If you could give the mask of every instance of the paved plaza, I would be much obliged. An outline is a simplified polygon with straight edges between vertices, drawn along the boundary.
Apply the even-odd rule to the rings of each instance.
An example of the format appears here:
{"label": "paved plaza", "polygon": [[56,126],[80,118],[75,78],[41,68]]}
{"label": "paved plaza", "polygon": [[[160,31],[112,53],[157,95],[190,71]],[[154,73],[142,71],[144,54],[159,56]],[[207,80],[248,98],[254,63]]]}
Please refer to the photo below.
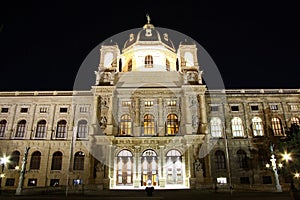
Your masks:
{"label": "paved plaza", "polygon": [[[266,200],[270,199],[275,200],[286,200],[293,199],[289,192],[278,193],[268,192],[239,192],[233,191],[232,193],[228,192],[215,192],[211,191],[189,190],[157,190],[153,192],[153,196],[149,197],[147,196],[145,191],[138,190],[127,191],[117,190],[113,191],[103,190],[104,191],[95,192],[91,193],[91,192],[84,194],[80,193],[76,194],[70,194],[66,196],[66,194],[61,192],[59,193],[50,192],[46,194],[40,195],[30,195],[16,196],[12,193],[5,193],[0,196],[0,199],[16,199],[14,200],[23,199],[23,200],[36,199],[50,200],[59,199],[79,199],[86,200],[84,199],[115,200],[134,200],[147,199],[180,200],[194,200],[198,199],[213,200],[225,200],[229,199],[234,200]],[[300,199],[298,192],[294,200]]]}

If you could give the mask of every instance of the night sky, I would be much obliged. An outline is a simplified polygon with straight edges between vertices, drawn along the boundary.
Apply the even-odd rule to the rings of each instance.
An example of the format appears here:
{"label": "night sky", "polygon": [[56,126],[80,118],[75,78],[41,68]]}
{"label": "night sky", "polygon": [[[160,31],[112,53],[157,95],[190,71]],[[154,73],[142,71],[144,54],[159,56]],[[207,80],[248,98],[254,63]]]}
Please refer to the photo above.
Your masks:
{"label": "night sky", "polygon": [[222,76],[227,89],[256,88],[300,88],[299,74],[300,60],[300,33],[299,28],[300,14],[298,5],[285,3],[256,3],[248,4],[243,1],[239,4],[233,3],[197,4],[193,1],[184,0],[179,3],[172,1],[124,1],[120,3],[116,1],[56,1],[10,1],[10,3],[3,1],[0,4],[0,91],[55,90],[72,90],[76,74],[81,64],[90,51],[104,40],[120,32],[130,29],[142,27],[146,22],[146,12],[150,15],[152,24],[156,26],[175,30],[188,35],[204,47],[216,64]]}

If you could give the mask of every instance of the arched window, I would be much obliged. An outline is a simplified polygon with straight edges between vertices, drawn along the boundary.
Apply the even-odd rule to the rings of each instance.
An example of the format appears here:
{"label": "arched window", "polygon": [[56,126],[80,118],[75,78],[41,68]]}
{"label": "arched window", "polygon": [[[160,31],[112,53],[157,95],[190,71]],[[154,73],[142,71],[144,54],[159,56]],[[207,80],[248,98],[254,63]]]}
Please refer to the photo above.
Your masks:
{"label": "arched window", "polygon": [[174,135],[178,133],[179,128],[179,124],[177,115],[173,114],[169,114],[167,117],[167,135]]}
{"label": "arched window", "polygon": [[176,62],[176,71],[179,71],[179,61],[177,57]]}
{"label": "arched window", "polygon": [[178,150],[174,150],[174,149],[167,152],[166,159],[167,167],[166,165],[167,183],[170,184],[182,184],[183,182],[183,177],[182,162],[182,158],[181,154]]}
{"label": "arched window", "polygon": [[127,150],[123,150],[119,152],[117,156],[117,185],[132,185],[133,181],[133,156],[131,152]]}
{"label": "arched window", "polygon": [[67,122],[65,120],[61,120],[57,123],[56,138],[64,138],[66,137],[67,129]]}
{"label": "arched window", "polygon": [[170,71],[170,63],[168,59],[166,59],[166,71]]}
{"label": "arched window", "polygon": [[238,117],[235,117],[231,120],[232,130],[233,137],[243,137],[244,135],[242,120]]}
{"label": "arched window", "polygon": [[294,124],[300,125],[300,121],[298,117],[292,117],[291,119],[291,123]]}
{"label": "arched window", "polygon": [[120,127],[120,135],[131,135],[132,127],[132,123],[131,118],[128,114],[124,114],[126,115],[121,116]]}
{"label": "arched window", "polygon": [[223,151],[219,150],[218,149],[215,153],[215,166],[217,170],[226,169],[225,157],[225,153]]}
{"label": "arched window", "polygon": [[73,170],[84,170],[84,161],[85,155],[82,151],[78,151],[80,152],[75,153],[74,159]]}
{"label": "arched window", "polygon": [[0,123],[0,137],[3,137],[5,133],[7,122],[6,120],[1,120]]}
{"label": "arched window", "polygon": [[261,118],[257,117],[253,117],[255,118],[252,118],[252,122],[253,136],[261,136],[265,135],[263,133],[263,126]]}
{"label": "arched window", "polygon": [[283,133],[281,121],[280,119],[275,117],[276,118],[272,118],[272,129],[275,137],[276,136],[283,136]]}
{"label": "arched window", "polygon": [[126,71],[132,71],[132,59],[130,59],[128,63],[128,70]]}
{"label": "arched window", "polygon": [[58,151],[54,153],[52,157],[51,171],[52,170],[61,170],[62,168],[62,160],[63,154],[59,151]]}
{"label": "arched window", "polygon": [[17,128],[16,132],[15,137],[24,137],[26,129],[26,120],[22,120],[18,122],[17,127]]}
{"label": "arched window", "polygon": [[190,52],[185,52],[184,55],[184,59],[186,63],[185,62],[185,66],[194,66],[194,61],[193,54]]}
{"label": "arched window", "polygon": [[15,167],[19,165],[20,156],[20,152],[19,151],[16,151],[12,152],[12,153],[10,157],[10,162],[8,162],[8,169],[15,169]]}
{"label": "arched window", "polygon": [[217,117],[213,117],[213,119],[212,117],[210,122],[211,136],[213,137],[222,137],[222,126],[221,119]]}
{"label": "arched window", "polygon": [[154,116],[149,114],[148,114],[144,116],[144,135],[154,135],[155,133],[155,125]]}
{"label": "arched window", "polygon": [[119,72],[122,72],[122,59],[119,59]]}
{"label": "arched window", "polygon": [[30,169],[34,169],[36,170],[40,169],[41,153],[38,151],[36,151],[32,153],[30,163]]}
{"label": "arched window", "polygon": [[145,58],[145,68],[153,68],[153,57],[151,55],[147,55]]}
{"label": "arched window", "polygon": [[77,129],[77,138],[87,138],[88,132],[88,125],[86,120],[80,120],[79,122],[78,120]]}
{"label": "arched window", "polygon": [[154,186],[156,186],[158,183],[158,168],[157,155],[155,151],[149,149],[143,152],[141,160],[142,166],[141,164],[142,180],[142,185],[145,186],[149,185],[150,184]]}
{"label": "arched window", "polygon": [[37,123],[37,127],[35,137],[38,138],[44,138],[46,133],[46,122],[45,120],[41,120]]}
{"label": "arched window", "polygon": [[238,150],[237,153],[237,157],[239,165],[239,167],[244,169],[248,168],[247,160],[247,156],[246,152],[242,150]]}
{"label": "arched window", "polygon": [[113,53],[111,52],[109,52],[105,54],[104,59],[104,67],[109,68],[107,67],[111,67],[113,60]]}

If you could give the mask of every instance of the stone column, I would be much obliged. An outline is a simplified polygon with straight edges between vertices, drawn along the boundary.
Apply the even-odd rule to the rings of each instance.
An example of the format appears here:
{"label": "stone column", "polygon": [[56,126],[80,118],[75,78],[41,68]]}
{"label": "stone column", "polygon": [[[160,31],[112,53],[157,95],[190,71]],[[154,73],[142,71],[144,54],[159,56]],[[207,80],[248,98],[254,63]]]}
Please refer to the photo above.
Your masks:
{"label": "stone column", "polygon": [[140,187],[141,179],[141,170],[140,172],[139,166],[141,166],[140,155],[140,146],[135,146],[134,149],[135,147],[134,162],[134,173],[133,182],[134,188],[138,188]]}
{"label": "stone column", "polygon": [[109,106],[107,114],[107,126],[105,130],[105,132],[107,135],[111,135],[113,134],[113,93],[112,96],[108,97],[107,97],[109,101],[108,107]]}
{"label": "stone column", "polygon": [[163,99],[160,97],[158,100],[158,132],[159,130],[158,135],[160,136],[164,136],[165,134],[164,120],[163,113],[164,113],[163,110],[164,109],[163,104]]}
{"label": "stone column", "polygon": [[140,102],[138,97],[135,97],[134,100],[134,124],[133,128],[134,128],[133,132],[134,136],[139,136],[141,135],[140,120]]}
{"label": "stone column", "polygon": [[204,94],[200,94],[199,99],[200,97],[200,106],[199,104],[200,109],[201,123],[200,131],[202,131],[199,133],[204,134],[208,134],[207,125],[207,118],[206,105],[205,98]]}
{"label": "stone column", "polygon": [[166,172],[163,170],[167,170],[165,168],[166,162],[165,155],[164,157],[164,152],[165,146],[163,145],[158,147],[160,148],[159,151],[159,159],[160,161],[158,166],[159,172],[159,181],[160,187],[165,187],[166,183]]}
{"label": "stone column", "polygon": [[249,124],[248,113],[250,112],[247,112],[247,103],[244,102],[242,105],[243,105],[243,110],[244,116],[245,126],[244,131],[245,129],[245,136],[250,137],[248,136],[252,137],[249,135]]}
{"label": "stone column", "polygon": [[93,135],[97,134],[99,124],[98,126],[98,124],[97,113],[99,112],[98,109],[98,98],[99,97],[95,96],[93,98],[93,107],[92,105],[93,110],[91,122],[91,127],[90,131],[91,129],[90,135]]}

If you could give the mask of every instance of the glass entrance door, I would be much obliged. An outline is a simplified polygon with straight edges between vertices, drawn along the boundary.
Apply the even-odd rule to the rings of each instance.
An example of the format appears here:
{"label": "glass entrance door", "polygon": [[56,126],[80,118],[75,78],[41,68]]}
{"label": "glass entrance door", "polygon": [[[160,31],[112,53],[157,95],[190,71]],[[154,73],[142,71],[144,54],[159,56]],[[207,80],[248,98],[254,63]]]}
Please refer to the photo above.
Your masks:
{"label": "glass entrance door", "polygon": [[157,186],[158,184],[158,173],[157,158],[157,154],[152,150],[146,150],[142,155],[142,161],[141,159],[142,167],[142,178],[141,176],[142,182],[142,186],[149,186],[147,185]]}

